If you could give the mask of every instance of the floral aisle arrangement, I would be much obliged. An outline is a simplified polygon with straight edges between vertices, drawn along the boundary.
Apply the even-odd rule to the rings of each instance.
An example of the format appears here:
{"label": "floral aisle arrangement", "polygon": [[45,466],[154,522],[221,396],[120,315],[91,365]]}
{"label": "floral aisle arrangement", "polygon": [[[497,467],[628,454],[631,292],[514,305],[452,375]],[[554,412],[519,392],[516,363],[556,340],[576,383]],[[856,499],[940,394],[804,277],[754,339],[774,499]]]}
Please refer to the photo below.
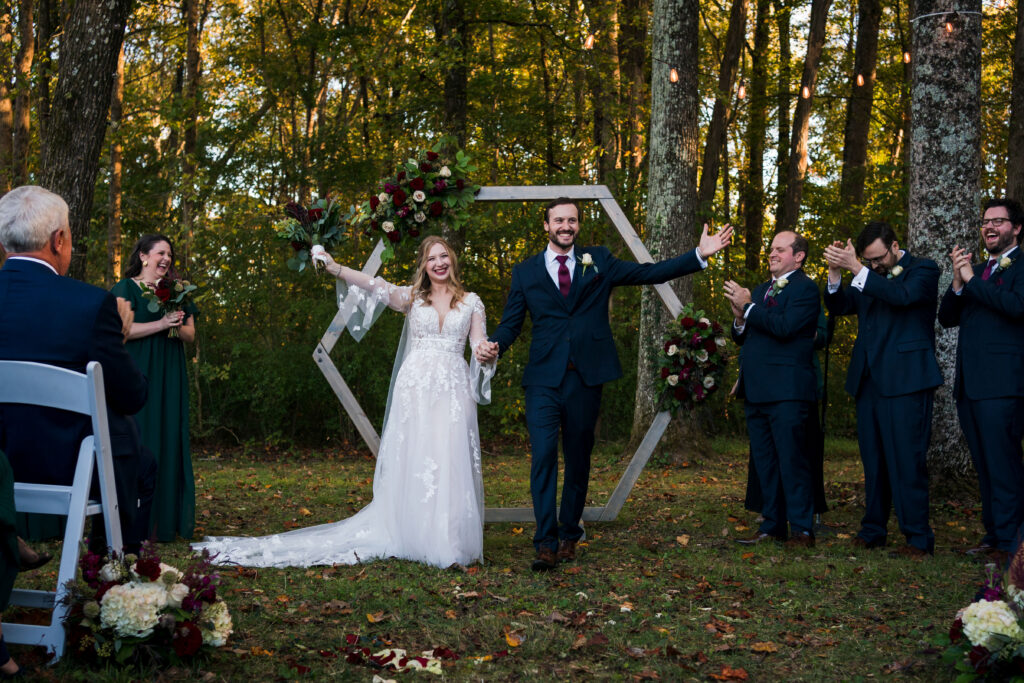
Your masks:
{"label": "floral aisle arrangement", "polygon": [[452,138],[442,138],[430,150],[421,150],[397,168],[395,174],[382,179],[379,192],[371,197],[360,206],[354,221],[367,234],[380,236],[386,244],[382,259],[385,263],[394,258],[396,248],[407,242],[417,243],[424,235],[439,232],[445,226],[456,230],[468,221],[468,206],[473,202],[479,186],[472,184],[468,178],[476,169],[468,155],[456,147]]}
{"label": "floral aisle arrangement", "polygon": [[1012,559],[1004,587],[1000,571],[994,563],[986,566],[988,576],[975,601],[958,612],[948,635],[940,644],[948,644],[942,658],[961,673],[956,679],[958,683],[972,680],[1011,681],[1024,681],[1024,587],[1024,560],[1024,553],[1020,549]]}
{"label": "floral aisle arrangement", "polygon": [[703,310],[696,309],[692,304],[687,304],[679,316],[669,323],[658,358],[660,370],[655,382],[659,409],[671,411],[674,415],[680,408],[691,409],[707,400],[721,385],[727,361],[725,350],[726,342],[721,325],[708,319]]}
{"label": "floral aisle arrangement", "polygon": [[296,202],[290,202],[285,206],[284,213],[288,216],[275,225],[275,232],[279,238],[289,243],[294,252],[287,262],[288,268],[301,273],[310,263],[310,254],[314,245],[319,245],[330,252],[347,237],[345,227],[351,215],[345,214],[341,205],[328,198],[320,198],[313,201],[308,208]]}
{"label": "floral aisle arrangement", "polygon": [[[183,310],[193,302],[193,293],[199,288],[187,280],[175,278],[170,276],[159,279],[152,288],[144,282],[139,282],[143,297],[148,300],[147,309],[152,313],[166,313]],[[179,328],[173,326],[168,332],[168,337],[174,338],[179,337]]]}
{"label": "floral aisle arrangement", "polygon": [[216,593],[220,577],[213,569],[208,551],[194,556],[191,565],[183,572],[172,566],[162,563],[154,547],[145,543],[138,557],[132,555],[103,557],[91,552],[81,558],[79,564],[81,578],[68,584],[66,599],[71,605],[66,625],[71,652],[99,660],[123,663],[139,659],[179,663],[197,655],[206,647],[224,646],[232,632],[232,621],[227,605]]}

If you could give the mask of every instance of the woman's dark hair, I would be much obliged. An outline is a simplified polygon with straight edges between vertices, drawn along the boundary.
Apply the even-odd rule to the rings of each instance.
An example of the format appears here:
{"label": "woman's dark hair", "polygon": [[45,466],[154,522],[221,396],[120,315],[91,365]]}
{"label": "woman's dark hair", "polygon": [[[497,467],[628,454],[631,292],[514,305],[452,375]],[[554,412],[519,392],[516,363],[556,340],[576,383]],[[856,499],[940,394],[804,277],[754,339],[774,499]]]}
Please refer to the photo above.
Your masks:
{"label": "woman's dark hair", "polygon": [[137,277],[141,273],[142,265],[142,260],[141,255],[149,252],[158,242],[165,242],[169,245],[171,250],[172,270],[175,258],[173,242],[166,236],[159,234],[146,234],[139,238],[133,248],[128,260],[124,273],[124,277],[131,278]]}

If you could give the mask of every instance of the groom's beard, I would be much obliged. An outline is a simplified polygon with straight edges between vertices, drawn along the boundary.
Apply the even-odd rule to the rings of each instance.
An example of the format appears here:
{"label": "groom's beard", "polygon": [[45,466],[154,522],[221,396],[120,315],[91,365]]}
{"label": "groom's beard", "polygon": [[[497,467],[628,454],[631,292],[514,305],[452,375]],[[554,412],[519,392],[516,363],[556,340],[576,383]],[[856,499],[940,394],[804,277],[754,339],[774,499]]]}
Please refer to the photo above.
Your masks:
{"label": "groom's beard", "polygon": [[563,249],[574,246],[575,240],[579,233],[572,234],[567,244],[559,240],[564,236],[557,234],[549,234],[549,241],[556,246]]}

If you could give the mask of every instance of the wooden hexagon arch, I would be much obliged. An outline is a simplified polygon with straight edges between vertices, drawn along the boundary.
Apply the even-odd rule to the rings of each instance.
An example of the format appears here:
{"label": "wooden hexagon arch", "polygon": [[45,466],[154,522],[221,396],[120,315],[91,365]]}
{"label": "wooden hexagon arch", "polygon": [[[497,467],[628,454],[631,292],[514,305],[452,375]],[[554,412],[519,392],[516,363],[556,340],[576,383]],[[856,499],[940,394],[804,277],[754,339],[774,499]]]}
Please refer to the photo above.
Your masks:
{"label": "wooden hexagon arch", "polygon": [[[483,187],[476,197],[476,202],[496,202],[549,201],[561,197],[598,202],[612,222],[639,263],[650,263],[654,260],[607,187],[603,185],[581,185],[577,186],[499,186]],[[378,452],[380,443],[379,436],[329,356],[343,331],[357,303],[352,290],[342,303],[337,313],[315,349],[313,357],[362,437],[375,456]],[[667,410],[657,414],[605,505],[598,507],[585,507],[583,521],[610,521],[615,520],[669,423],[671,416]],[[511,522],[534,521],[533,508],[486,508],[484,522]],[[666,283],[654,287],[673,317],[677,317],[683,308],[675,293]],[[361,270],[374,276],[380,268],[384,244],[380,240]]]}

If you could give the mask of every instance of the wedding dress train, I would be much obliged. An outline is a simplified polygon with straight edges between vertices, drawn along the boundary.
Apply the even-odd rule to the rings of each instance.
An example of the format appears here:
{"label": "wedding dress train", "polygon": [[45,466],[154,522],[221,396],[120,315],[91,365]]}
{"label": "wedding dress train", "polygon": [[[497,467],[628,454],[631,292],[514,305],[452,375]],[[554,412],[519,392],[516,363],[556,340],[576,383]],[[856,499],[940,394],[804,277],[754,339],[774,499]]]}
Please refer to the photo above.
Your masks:
{"label": "wedding dress train", "polygon": [[467,337],[474,346],[487,338],[483,302],[471,292],[440,321],[435,308],[418,300],[410,302],[410,287],[394,287],[379,279],[371,279],[369,292],[360,292],[360,307],[368,326],[381,302],[408,314],[400,348],[374,476],[372,501],[355,515],[341,521],[262,537],[209,537],[192,547],[217,553],[216,562],[258,567],[295,567],[358,563],[379,558],[396,557],[442,567],[482,560],[484,499],[476,402],[488,403],[494,364],[479,365],[473,357],[468,365],[464,357]]}

